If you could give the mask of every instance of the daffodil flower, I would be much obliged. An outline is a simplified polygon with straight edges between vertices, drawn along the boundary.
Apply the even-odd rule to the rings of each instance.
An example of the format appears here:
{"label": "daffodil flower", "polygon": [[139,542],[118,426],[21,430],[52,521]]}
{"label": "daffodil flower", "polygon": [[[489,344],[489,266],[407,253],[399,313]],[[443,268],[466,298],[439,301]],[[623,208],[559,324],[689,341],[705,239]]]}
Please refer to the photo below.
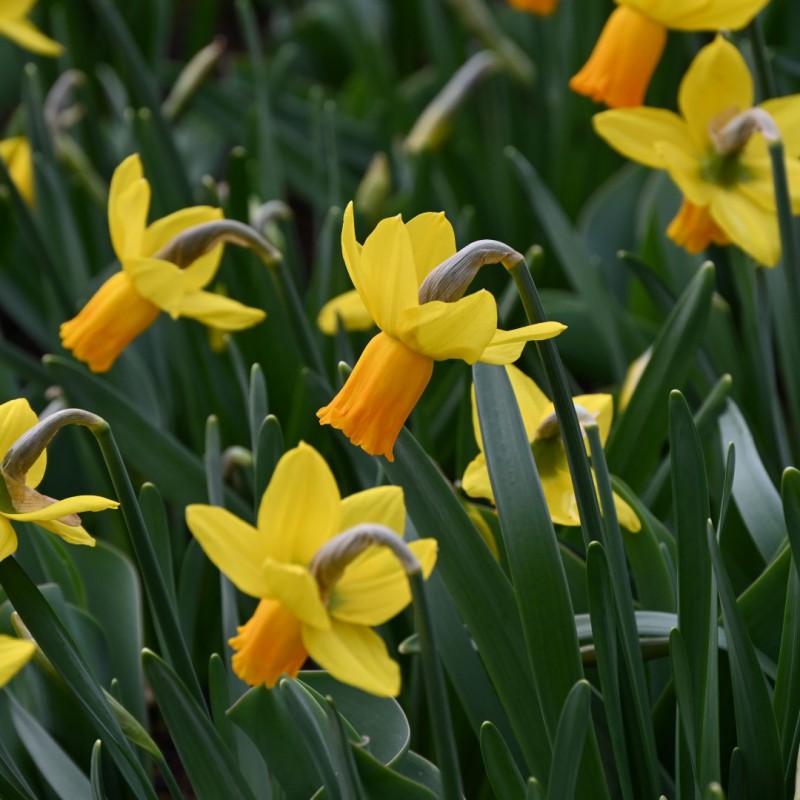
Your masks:
{"label": "daffodil flower", "polygon": [[559,0],[508,0],[509,5],[518,10],[527,12],[542,16],[547,16],[555,13],[558,6]]}
{"label": "daffodil flower", "polygon": [[5,163],[11,178],[20,194],[30,207],[34,205],[34,186],[32,153],[30,144],[25,136],[17,136],[0,141],[0,157]]}
{"label": "daffodil flower", "polygon": [[[606,111],[593,117],[594,129],[613,147],[627,157],[651,167],[666,170],[685,196],[683,205],[666,232],[671,238],[691,253],[700,252],[713,242],[719,244],[734,243],[763,265],[773,266],[781,256],[771,164],[765,141],[762,136],[752,136],[727,151],[719,151],[720,134],[733,119],[750,111],[754,97],[753,81],[743,57],[734,46],[720,36],[699,52],[681,82],[678,101],[680,114],[661,109],[642,108]],[[758,108],[770,115],[781,134],[787,156],[800,156],[800,94],[764,102]],[[786,160],[793,208],[800,211],[800,165],[794,157]]]}
{"label": "daffodil flower", "polygon": [[[577,526],[581,522],[565,450],[553,405],[530,377],[514,366],[508,365],[506,369],[518,404],[550,514],[554,523],[567,526]],[[463,489],[470,496],[488,499],[494,504],[494,498],[483,448],[474,388],[472,394],[472,411],[474,431],[480,452],[467,467],[462,482]],[[582,415],[590,415],[597,423],[602,443],[607,439],[613,417],[613,400],[609,394],[578,395],[572,399]],[[615,507],[620,524],[631,531],[638,532],[642,526],[633,509],[615,493],[614,498]]]}
{"label": "daffodil flower", "polygon": [[112,177],[108,207],[109,227],[113,247],[122,269],[106,281],[77,316],[61,325],[60,333],[63,345],[95,372],[107,371],[127,345],[151,325],[163,309],[173,318],[188,317],[215,328],[230,331],[247,328],[261,321],[266,313],[226,297],[202,290],[215,276],[219,266],[223,244],[217,245],[183,269],[159,255],[179,234],[190,228],[222,218],[222,211],[208,206],[198,206],[180,210],[148,225],[147,220],[150,201],[150,185],[144,177],[140,158],[135,153],[121,163]]}
{"label": "daffodil flower", "polygon": [[[478,267],[487,261],[482,257],[457,257],[453,230],[443,213],[423,213],[405,224],[399,216],[382,220],[362,246],[355,237],[352,202],[345,211],[342,238],[344,261],[357,292],[342,296],[322,313],[329,319],[356,317],[361,325],[369,318],[382,330],[367,345],[344,386],[331,403],[316,412],[321,421],[343,431],[353,443],[371,454],[382,454],[393,461],[393,445],[403,425],[429,382],[435,360],[458,358],[467,362],[510,363],[518,358],[526,341],[552,338],[566,328],[558,322],[547,322],[509,331],[498,330],[496,299],[485,290],[461,297]],[[522,257],[503,244],[506,254],[520,261]]]}
{"label": "daffodil flower", "polygon": [[618,6],[611,14],[587,63],[570,81],[570,89],[614,108],[642,105],[648,85],[662,54],[667,39],[667,29],[686,31],[704,31],[737,30],[746,26],[770,0],[615,0]]}
{"label": "daffodil flower", "polygon": [[27,18],[29,13],[35,4],[37,0],[0,0],[0,36],[5,36],[20,46],[37,54],[54,57],[60,55],[63,50],[62,45],[46,36]]}
{"label": "daffodil flower", "polygon": [[43,478],[46,467],[46,450],[42,452],[33,465],[23,474],[19,474],[10,462],[9,453],[16,442],[40,421],[25,399],[15,399],[0,405],[0,513],[0,560],[12,555],[17,550],[18,540],[11,521],[34,522],[39,526],[57,535],[70,544],[94,546],[95,541],[80,524],[79,513],[115,508],[119,505],[116,501],[93,495],[81,495],[58,501],[37,492],[36,488]]}
{"label": "daffodil flower", "polygon": [[[235,673],[248,684],[274,686],[282,674],[294,677],[309,655],[338,680],[380,696],[396,696],[401,686],[398,664],[390,658],[383,640],[370,627],[383,624],[407,606],[411,598],[406,574],[390,550],[372,546],[336,570],[336,579],[324,578],[317,559],[322,548],[364,522],[382,526],[402,537],[405,521],[403,494],[399,487],[378,487],[341,499],[335,478],[320,454],[304,442],[281,458],[261,501],[256,529],[222,508],[202,505],[188,506],[186,513],[187,524],[212,562],[244,593],[261,599],[253,616],[229,642],[236,652],[232,662]],[[426,578],[435,564],[437,548],[435,540],[423,539],[407,545],[419,560]]]}
{"label": "daffodil flower", "polygon": [[32,642],[5,635],[0,634],[0,688],[8,683],[33,656],[36,650],[36,645]]}

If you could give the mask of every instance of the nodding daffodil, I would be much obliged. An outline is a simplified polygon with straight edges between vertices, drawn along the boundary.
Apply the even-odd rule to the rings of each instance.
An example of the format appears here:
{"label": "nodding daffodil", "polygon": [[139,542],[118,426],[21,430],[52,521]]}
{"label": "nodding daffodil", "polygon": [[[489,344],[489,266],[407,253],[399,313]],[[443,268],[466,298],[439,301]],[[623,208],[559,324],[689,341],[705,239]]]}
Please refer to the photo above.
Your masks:
{"label": "nodding daffodil", "polygon": [[36,650],[36,645],[32,642],[5,635],[0,635],[0,688],[8,683],[33,656]]}
{"label": "nodding daffodil", "polygon": [[[551,517],[554,523],[567,526],[580,525],[578,508],[564,446],[552,404],[531,378],[511,364],[506,369],[518,404]],[[470,496],[483,498],[495,502],[483,449],[474,388],[472,394],[472,408],[474,431],[480,452],[467,467],[462,482],[463,489]],[[591,416],[598,426],[601,440],[604,444],[608,436],[613,416],[613,402],[610,394],[578,395],[572,400],[581,414]],[[633,509],[615,493],[614,504],[620,524],[633,532],[640,531],[641,524]]]}
{"label": "nodding daffodil", "polygon": [[667,29],[686,31],[716,31],[730,29],[736,30],[746,26],[770,0],[615,0],[618,6],[611,14],[587,63],[570,81],[570,89],[616,108],[642,105],[647,88],[663,51],[667,36]]}
{"label": "nodding daffodil", "polygon": [[[246,683],[273,687],[283,674],[295,676],[309,655],[336,679],[377,695],[396,696],[400,688],[400,672],[380,636],[370,628],[385,623],[409,604],[411,597],[406,574],[394,555],[386,548],[371,546],[356,556],[331,565],[319,563],[322,549],[366,523],[382,526],[402,537],[405,521],[403,493],[399,487],[385,486],[363,491],[342,500],[333,473],[315,449],[302,443],[281,458],[261,501],[256,529],[222,508],[202,505],[188,506],[186,513],[187,524],[212,562],[243,592],[261,599],[252,617],[229,642],[236,652],[232,662],[234,672]],[[437,545],[432,538],[409,543],[427,578],[436,561]]]}
{"label": "nodding daffodil", "polygon": [[405,224],[399,216],[382,220],[362,246],[355,237],[352,202],[345,211],[342,238],[344,260],[360,301],[350,292],[326,311],[332,319],[355,317],[363,324],[368,317],[382,329],[367,345],[345,384],[331,403],[316,412],[321,421],[343,431],[353,443],[372,455],[381,454],[393,461],[393,445],[403,425],[430,380],[435,360],[458,358],[471,364],[477,361],[500,364],[516,361],[526,341],[552,338],[566,328],[558,322],[547,322],[509,331],[498,330],[496,299],[485,289],[462,297],[479,266],[506,259],[515,264],[523,257],[500,242],[480,241],[456,254],[454,231],[442,212],[421,214]]}
{"label": "nodding daffodil", "polygon": [[62,45],[46,36],[26,17],[35,4],[37,0],[0,0],[0,36],[4,36],[10,39],[20,46],[37,54],[48,56],[59,56],[63,50]]}
{"label": "nodding daffodil", "polygon": [[558,6],[559,0],[508,0],[509,5],[518,10],[527,12],[542,16],[547,16],[553,14],[556,10]]}
{"label": "nodding daffodil", "polygon": [[0,141],[0,157],[5,163],[11,178],[20,194],[30,207],[34,205],[34,185],[32,151],[29,141],[23,136],[17,136]]}
{"label": "nodding daffodil", "polygon": [[[740,122],[755,114],[767,113],[780,131],[787,156],[800,156],[800,94],[768,101],[751,110],[754,98],[753,81],[743,57],[734,46],[720,36],[698,53],[681,82],[678,101],[680,115],[664,109],[641,108],[605,111],[593,117],[596,133],[625,156],[651,167],[666,170],[685,196],[682,207],[666,232],[668,236],[691,253],[700,252],[713,242],[719,244],[734,243],[763,265],[773,266],[781,256],[771,164],[765,140]],[[785,161],[794,211],[800,210],[800,165],[794,157]],[[737,130],[745,132],[743,136],[728,136]]]}
{"label": "nodding daffodil", "polygon": [[39,493],[36,488],[44,476],[46,465],[46,450],[42,452],[30,468],[21,472],[14,463],[13,448],[21,437],[38,424],[39,420],[25,399],[15,399],[0,405],[0,505],[0,560],[12,555],[17,550],[18,540],[11,521],[32,522],[57,535],[70,544],[95,546],[95,540],[81,526],[78,514],[88,511],[96,511],[119,507],[117,502],[99,496],[87,495],[77,496],[58,501]]}
{"label": "nodding daffodil", "polygon": [[140,158],[135,153],[120,164],[112,177],[108,207],[109,227],[113,247],[122,268],[106,281],[77,316],[61,325],[60,333],[63,345],[95,372],[107,371],[127,345],[151,325],[163,309],[173,318],[188,317],[218,329],[235,331],[255,325],[265,317],[265,313],[223,296],[203,290],[216,275],[222,254],[222,244],[217,245],[183,268],[161,257],[162,251],[180,234],[186,230],[222,218],[222,211],[208,206],[195,206],[175,212],[148,225],[147,220],[150,201],[150,185],[144,177]]}

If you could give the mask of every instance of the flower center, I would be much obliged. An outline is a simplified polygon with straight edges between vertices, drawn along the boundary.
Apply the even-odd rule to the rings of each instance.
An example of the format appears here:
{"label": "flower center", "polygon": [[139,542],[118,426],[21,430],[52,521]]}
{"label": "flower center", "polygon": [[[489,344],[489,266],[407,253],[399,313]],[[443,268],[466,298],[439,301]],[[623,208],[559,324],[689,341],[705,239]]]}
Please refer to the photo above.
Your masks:
{"label": "flower center", "polygon": [[711,147],[701,160],[700,172],[703,180],[725,188],[731,188],[748,180],[750,176],[747,169],[739,157],[739,151],[720,154]]}

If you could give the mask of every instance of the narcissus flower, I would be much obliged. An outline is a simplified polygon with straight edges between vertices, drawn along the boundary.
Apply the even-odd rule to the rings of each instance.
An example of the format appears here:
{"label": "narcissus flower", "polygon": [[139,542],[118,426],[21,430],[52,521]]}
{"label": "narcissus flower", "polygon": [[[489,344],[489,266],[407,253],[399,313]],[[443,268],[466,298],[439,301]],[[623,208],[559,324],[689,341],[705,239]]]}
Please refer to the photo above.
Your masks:
{"label": "narcissus flower", "polygon": [[37,54],[48,56],[59,56],[63,50],[62,45],[46,36],[27,18],[29,13],[35,4],[37,0],[0,0],[0,36],[4,36],[10,39],[20,46]]}
{"label": "narcissus flower", "polygon": [[[554,523],[569,526],[580,525],[579,513],[565,450],[553,405],[530,377],[512,365],[507,365],[506,369],[516,397],[550,514]],[[483,498],[495,502],[484,453],[474,388],[472,394],[473,427],[480,452],[467,467],[462,482],[463,489],[470,496]],[[578,395],[572,399],[581,415],[593,417],[598,426],[601,440],[604,444],[608,436],[613,416],[613,400],[609,394]],[[615,507],[620,524],[633,532],[640,531],[641,524],[633,509],[615,493],[614,497]]]}
{"label": "narcissus flower", "polygon": [[58,501],[39,493],[36,488],[44,476],[46,465],[46,451],[44,451],[27,471],[20,471],[13,457],[13,447],[19,439],[40,421],[25,399],[15,399],[0,405],[0,513],[0,561],[12,554],[17,550],[18,540],[11,521],[34,522],[39,526],[57,535],[70,544],[94,546],[95,540],[81,526],[78,514],[88,511],[96,511],[119,507],[117,502],[99,496],[87,495],[77,496]]}
{"label": "narcissus flower", "polygon": [[10,176],[20,194],[31,207],[34,202],[34,186],[32,153],[29,141],[23,136],[17,136],[0,141],[0,156],[6,165]]}
{"label": "narcissus flower", "polygon": [[330,404],[316,412],[321,421],[343,431],[353,443],[372,455],[382,454],[392,461],[394,441],[431,378],[434,360],[458,358],[471,364],[477,361],[497,364],[510,363],[518,358],[526,341],[552,338],[566,328],[558,322],[546,322],[508,331],[497,329],[497,309],[494,297],[484,290],[462,297],[479,266],[504,260],[516,263],[523,257],[500,242],[478,241],[456,254],[454,231],[443,213],[425,213],[404,224],[400,216],[382,220],[362,246],[355,238],[352,202],[345,211],[342,238],[344,260],[357,292],[341,296],[323,311],[323,319],[354,319],[361,324],[371,318],[381,330],[366,347],[342,389]]}
{"label": "narcissus flower", "polygon": [[686,31],[702,31],[737,30],[747,25],[770,0],[616,0],[618,6],[610,16],[587,63],[570,81],[570,89],[612,107],[642,106],[647,88],[663,51],[667,36],[667,29]]}
{"label": "narcissus flower", "polygon": [[63,345],[95,372],[107,371],[127,345],[151,325],[163,309],[173,318],[188,317],[215,328],[229,331],[240,330],[260,322],[265,316],[264,312],[223,296],[203,290],[216,275],[224,246],[220,244],[195,259],[183,268],[162,257],[162,251],[180,234],[188,229],[222,218],[222,210],[204,206],[192,207],[175,212],[148,225],[147,220],[150,201],[150,185],[144,177],[139,155],[134,154],[123,161],[112,176],[108,210],[111,240],[122,269],[106,281],[77,316],[61,325],[60,333]]}
{"label": "narcissus flower", "polygon": [[36,645],[32,642],[5,635],[0,635],[0,688],[9,682],[33,656],[36,650]]}
{"label": "narcissus flower", "polygon": [[[302,443],[281,458],[261,502],[256,529],[222,508],[202,505],[188,506],[186,514],[187,524],[212,562],[244,593],[261,599],[253,616],[229,642],[236,652],[232,661],[234,672],[248,684],[273,687],[283,674],[294,677],[308,656],[339,680],[379,696],[397,696],[400,688],[399,665],[389,656],[382,638],[370,628],[385,623],[409,604],[411,597],[406,574],[394,554],[384,547],[370,546],[358,554],[333,564],[320,556],[324,548],[330,552],[331,543],[345,540],[354,529],[367,523],[389,529],[401,537],[406,522],[402,488],[385,486],[341,498],[334,476],[322,457],[311,447]],[[423,539],[409,544],[427,578],[435,563],[437,550],[435,539]]]}
{"label": "narcissus flower", "polygon": [[533,13],[533,14],[545,16],[553,14],[557,8],[559,0],[508,0],[508,4],[518,10]]}
{"label": "narcissus flower", "polygon": [[[645,165],[667,171],[684,195],[684,203],[666,233],[689,252],[700,252],[711,243],[734,243],[763,265],[774,266],[781,254],[770,158],[764,138],[746,123],[757,114],[771,117],[780,132],[787,156],[800,156],[800,94],[768,101],[753,110],[754,93],[752,78],[742,56],[735,47],[720,36],[700,51],[681,82],[678,101],[680,114],[661,109],[642,108],[605,111],[592,118],[596,132],[622,154]],[[800,211],[800,165],[794,157],[786,159],[793,209]]]}

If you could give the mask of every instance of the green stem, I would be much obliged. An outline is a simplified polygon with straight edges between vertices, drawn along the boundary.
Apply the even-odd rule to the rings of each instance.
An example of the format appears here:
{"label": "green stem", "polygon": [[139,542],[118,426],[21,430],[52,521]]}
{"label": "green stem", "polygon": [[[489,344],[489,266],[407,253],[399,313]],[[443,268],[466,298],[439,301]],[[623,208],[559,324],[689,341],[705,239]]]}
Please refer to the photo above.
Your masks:
{"label": "green stem", "polygon": [[444,800],[462,800],[463,793],[457,749],[452,729],[451,717],[445,683],[440,661],[435,647],[432,620],[426,597],[423,574],[420,568],[408,573],[408,577],[413,601],[416,628],[419,639],[423,672],[430,708],[430,716],[436,748],[438,764],[442,778]]}
{"label": "green stem", "polygon": [[109,425],[104,422],[90,428],[99,445],[118,498],[121,505],[121,509],[145,586],[145,592],[160,644],[171,664],[201,709],[206,710],[200,685],[195,673],[175,609],[172,603],[132,485]]}
{"label": "green stem", "polygon": [[[565,370],[560,358],[555,341],[551,339],[536,343],[550,386],[550,391],[559,423],[578,505],[584,541],[587,548],[590,541],[603,541],[603,524],[588,460],[586,456],[583,434],[580,427],[569,387]],[[509,268],[518,290],[528,319],[532,323],[540,323],[548,320],[526,263],[523,259]]]}
{"label": "green stem", "polygon": [[759,91],[762,100],[773,98],[777,96],[777,88],[770,62],[770,55],[767,49],[761,19],[757,15],[748,27],[748,33],[750,40]]}

